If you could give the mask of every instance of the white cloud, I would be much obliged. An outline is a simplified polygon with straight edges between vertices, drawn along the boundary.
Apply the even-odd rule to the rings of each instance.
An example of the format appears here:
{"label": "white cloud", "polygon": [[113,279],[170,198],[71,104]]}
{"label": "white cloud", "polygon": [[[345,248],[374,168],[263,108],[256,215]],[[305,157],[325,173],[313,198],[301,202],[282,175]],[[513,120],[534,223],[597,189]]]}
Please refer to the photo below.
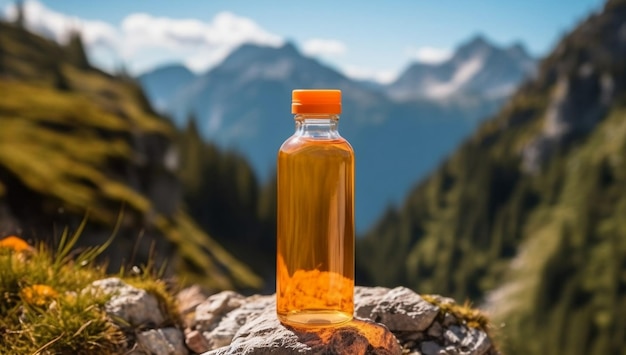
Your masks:
{"label": "white cloud", "polygon": [[[123,63],[131,73],[138,74],[167,62],[180,62],[197,72],[202,72],[222,61],[232,50],[244,43],[252,43],[271,46],[281,46],[284,42],[283,38],[264,29],[252,20],[229,12],[218,13],[209,21],[202,21],[195,19],[178,19],[154,16],[146,13],[136,13],[126,16],[119,25],[114,25],[101,21],[87,20],[54,11],[37,0],[26,0],[24,4],[27,28],[63,44],[67,41],[72,30],[79,30],[82,34],[89,56],[94,64],[106,70],[114,71]],[[303,54],[331,59],[345,55],[348,47],[341,41],[334,39],[313,38],[304,42],[301,48]],[[376,81],[382,83],[392,82],[397,76],[397,71],[348,66],[343,70],[346,75],[355,79]],[[11,4],[4,9],[6,19],[14,19],[16,15],[15,5]]]}
{"label": "white cloud", "polygon": [[345,75],[353,79],[358,80],[371,80],[377,82],[381,84],[387,84],[392,82],[398,77],[398,72],[394,70],[377,70],[370,68],[349,65],[342,68]]}
{"label": "white cloud", "polygon": [[278,46],[283,42],[281,38],[264,30],[248,18],[240,17],[228,12],[221,12],[216,15],[211,22],[204,22],[193,19],[174,19],[163,17],[156,17],[146,14],[132,14],[126,17],[122,23],[121,29],[131,42],[127,50],[132,52],[140,50],[144,47],[164,46],[170,49],[186,49],[196,47],[234,47],[244,43],[254,43]]}
{"label": "white cloud", "polygon": [[453,52],[451,50],[447,49],[426,46],[418,48],[411,47],[407,48],[406,53],[413,59],[423,63],[431,64],[435,64],[440,63],[448,59],[452,56]]}
{"label": "white cloud", "polygon": [[282,38],[263,29],[250,19],[238,16],[228,12],[220,12],[209,23],[193,19],[174,19],[162,17],[156,17],[146,14],[133,14],[126,17],[121,26],[122,32],[126,37],[123,55],[125,59],[130,60],[139,56],[145,51],[159,49],[178,52],[182,61],[192,69],[196,71],[202,71],[218,63],[223,59],[235,48],[244,43],[254,43],[262,45],[278,46],[283,43]]}
{"label": "white cloud", "polygon": [[302,50],[304,54],[311,56],[337,56],[345,54],[348,51],[344,43],[340,41],[332,39],[322,39],[316,38],[305,41],[302,46]]}
{"label": "white cloud", "polygon": [[[219,62],[235,48],[244,43],[253,43],[262,45],[279,46],[284,42],[282,38],[265,30],[250,19],[227,12],[218,13],[211,21],[205,22],[193,19],[175,19],[164,17],[156,17],[148,14],[138,13],[128,15],[118,27],[101,21],[86,20],[63,14],[47,8],[41,3],[35,0],[28,0],[24,3],[26,24],[29,29],[61,43],[66,42],[72,30],[78,30],[82,33],[84,42],[92,59],[99,65],[112,70],[122,62],[127,63],[130,71],[136,73],[146,70],[164,60],[184,62],[196,71],[202,71]],[[17,11],[14,4],[5,7],[5,18],[14,20]],[[97,62],[104,58],[104,62]]]}

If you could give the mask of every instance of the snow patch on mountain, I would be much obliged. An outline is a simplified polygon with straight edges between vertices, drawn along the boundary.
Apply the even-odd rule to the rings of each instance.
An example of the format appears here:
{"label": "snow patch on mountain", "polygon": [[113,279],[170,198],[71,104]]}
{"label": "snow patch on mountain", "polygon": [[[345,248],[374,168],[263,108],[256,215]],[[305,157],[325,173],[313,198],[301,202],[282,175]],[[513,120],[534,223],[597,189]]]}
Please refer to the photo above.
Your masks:
{"label": "snow patch on mountain", "polygon": [[466,62],[462,63],[456,70],[453,75],[451,80],[447,82],[441,82],[431,83],[430,85],[426,85],[424,96],[428,98],[441,99],[449,96],[460,90],[469,81],[484,67],[484,58],[480,57],[475,57]]}

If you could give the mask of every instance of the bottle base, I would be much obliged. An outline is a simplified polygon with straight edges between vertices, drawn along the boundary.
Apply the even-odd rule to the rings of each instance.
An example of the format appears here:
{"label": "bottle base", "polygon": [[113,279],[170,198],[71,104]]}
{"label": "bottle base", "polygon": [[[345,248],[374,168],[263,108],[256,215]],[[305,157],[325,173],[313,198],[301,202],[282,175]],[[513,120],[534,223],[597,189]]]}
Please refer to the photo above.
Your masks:
{"label": "bottle base", "polygon": [[295,327],[302,327],[306,328],[317,327],[329,327],[338,326],[349,322],[353,319],[353,315],[349,313],[339,311],[319,310],[306,310],[297,312],[284,314],[278,314],[278,318],[281,323]]}

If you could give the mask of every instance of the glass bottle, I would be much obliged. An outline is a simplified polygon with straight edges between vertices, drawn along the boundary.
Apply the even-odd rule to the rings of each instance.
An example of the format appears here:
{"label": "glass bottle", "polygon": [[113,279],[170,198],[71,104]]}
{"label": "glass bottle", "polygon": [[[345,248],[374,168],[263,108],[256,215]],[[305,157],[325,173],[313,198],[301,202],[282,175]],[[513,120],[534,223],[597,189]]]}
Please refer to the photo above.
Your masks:
{"label": "glass bottle", "polygon": [[352,147],[338,132],[338,123],[341,110],[341,90],[294,90],[292,94],[292,112],[295,116],[295,133],[283,143],[278,154],[277,175],[277,313],[280,321],[285,324],[304,327],[342,324],[353,319],[354,303],[354,155]]}

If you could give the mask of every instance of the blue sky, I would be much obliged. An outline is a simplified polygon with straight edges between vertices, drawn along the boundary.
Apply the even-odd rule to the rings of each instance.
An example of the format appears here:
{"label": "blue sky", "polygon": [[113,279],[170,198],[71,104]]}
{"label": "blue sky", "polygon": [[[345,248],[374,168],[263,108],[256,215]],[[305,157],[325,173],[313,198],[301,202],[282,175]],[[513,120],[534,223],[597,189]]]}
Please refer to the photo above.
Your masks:
{"label": "blue sky", "polygon": [[[320,0],[307,2],[279,0],[262,1],[122,0],[96,1],[74,0],[26,0],[26,8],[32,10],[31,27],[47,33],[56,33],[56,40],[63,41],[63,33],[70,25],[85,29],[91,59],[104,67],[113,67],[123,61],[132,73],[140,73],[165,62],[182,61],[197,71],[202,71],[216,64],[243,41],[277,46],[287,40],[294,42],[300,49],[351,76],[389,81],[413,60],[430,61],[441,60],[462,42],[479,33],[499,45],[509,45],[521,41],[534,56],[546,55],[559,39],[590,13],[601,8],[603,0],[478,0],[336,1]],[[0,8],[10,18],[13,1],[0,0]],[[67,25],[59,26],[62,19]]]}

